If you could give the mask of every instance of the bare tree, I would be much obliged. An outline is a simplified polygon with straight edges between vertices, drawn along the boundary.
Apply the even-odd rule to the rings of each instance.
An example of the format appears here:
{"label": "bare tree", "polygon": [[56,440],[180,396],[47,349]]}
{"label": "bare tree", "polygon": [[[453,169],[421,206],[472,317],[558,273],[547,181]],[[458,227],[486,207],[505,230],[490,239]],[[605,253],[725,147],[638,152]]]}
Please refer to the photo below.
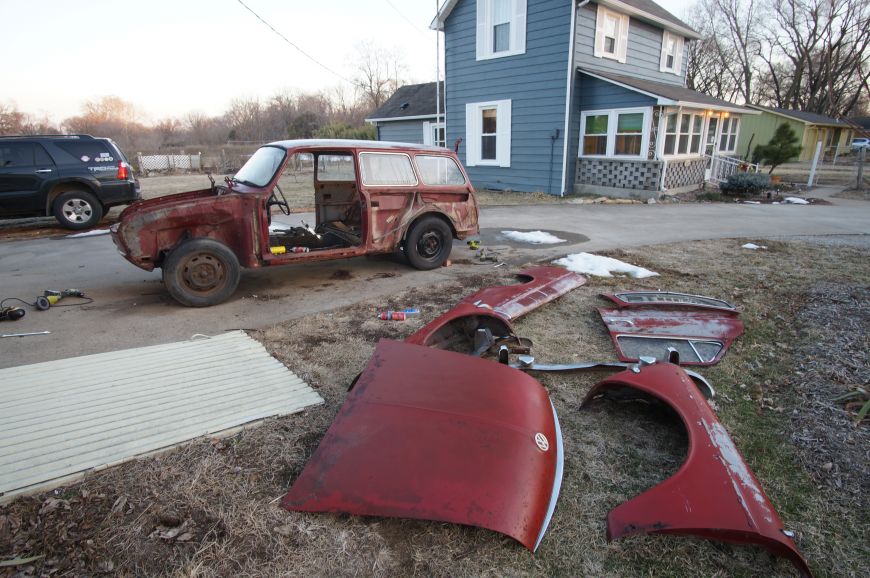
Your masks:
{"label": "bare tree", "polygon": [[388,50],[378,46],[370,41],[356,44],[357,57],[355,63],[354,85],[362,98],[366,100],[371,110],[378,108],[389,98],[396,89],[404,83],[402,79],[406,68],[396,50]]}
{"label": "bare tree", "polygon": [[870,4],[864,0],[767,0],[765,14],[767,24],[765,38],[769,49],[761,56],[765,66],[763,99],[776,106],[825,114],[836,117],[847,114],[858,106],[870,91],[867,84],[870,77]]}

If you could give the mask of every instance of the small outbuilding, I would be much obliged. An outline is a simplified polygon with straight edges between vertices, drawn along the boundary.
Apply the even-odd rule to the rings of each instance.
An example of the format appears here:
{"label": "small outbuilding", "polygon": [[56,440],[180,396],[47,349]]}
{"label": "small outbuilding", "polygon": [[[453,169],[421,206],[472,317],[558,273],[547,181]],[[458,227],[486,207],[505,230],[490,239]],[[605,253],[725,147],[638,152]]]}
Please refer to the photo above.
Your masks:
{"label": "small outbuilding", "polygon": [[[444,111],[444,96],[443,83],[430,82],[421,84],[406,85],[399,88],[385,103],[372,113],[366,120],[377,128],[377,140],[445,146]],[[436,105],[439,95],[441,100],[440,108]]]}
{"label": "small outbuilding", "polygon": [[831,158],[849,152],[854,132],[853,128],[846,122],[816,113],[753,105],[746,105],[750,108],[758,111],[762,114],[744,118],[737,146],[737,154],[748,159],[752,159],[752,150],[759,144],[763,145],[769,143],[779,125],[786,124],[791,126],[798,138],[801,146],[800,161],[812,161],[818,141],[822,141],[825,158]]}

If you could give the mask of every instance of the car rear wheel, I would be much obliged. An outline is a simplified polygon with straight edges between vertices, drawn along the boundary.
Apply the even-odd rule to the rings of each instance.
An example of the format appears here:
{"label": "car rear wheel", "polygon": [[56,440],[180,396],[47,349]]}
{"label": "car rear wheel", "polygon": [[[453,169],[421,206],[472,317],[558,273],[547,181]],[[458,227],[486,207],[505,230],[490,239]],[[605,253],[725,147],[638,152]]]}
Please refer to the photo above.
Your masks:
{"label": "car rear wheel", "polygon": [[414,267],[421,270],[429,270],[442,266],[449,256],[452,248],[452,233],[449,226],[440,218],[432,216],[422,218],[413,224],[406,238],[404,246],[405,255],[409,263]]}
{"label": "car rear wheel", "polygon": [[231,250],[220,242],[210,239],[193,239],[185,242],[171,252],[164,262],[162,269],[164,284],[172,297],[183,305],[193,307],[203,307],[218,304],[229,298],[237,288],[240,277],[240,266],[237,258]]}
{"label": "car rear wheel", "polygon": [[103,216],[103,207],[93,194],[82,190],[71,190],[63,193],[56,197],[53,204],[53,214],[62,227],[75,230],[90,228],[96,225]]}

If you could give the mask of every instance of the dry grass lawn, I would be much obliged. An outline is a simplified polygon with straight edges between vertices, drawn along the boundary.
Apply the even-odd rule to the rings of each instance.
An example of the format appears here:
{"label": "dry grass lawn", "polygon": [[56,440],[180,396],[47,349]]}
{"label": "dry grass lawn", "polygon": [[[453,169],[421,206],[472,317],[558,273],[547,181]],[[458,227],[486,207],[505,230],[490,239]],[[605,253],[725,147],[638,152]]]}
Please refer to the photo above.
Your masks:
{"label": "dry grass lawn", "polygon": [[[117,466],[51,493],[19,499],[0,508],[0,558],[41,555],[41,559],[17,568],[21,575],[220,576],[795,576],[792,566],[758,548],[665,536],[634,537],[608,544],[604,538],[607,511],[676,472],[686,452],[685,433],[666,413],[647,406],[602,401],[581,412],[578,406],[588,388],[605,374],[541,375],[561,419],[566,449],[565,477],[555,515],[538,553],[533,555],[511,539],[487,530],[433,522],[286,512],[277,502],[301,471],[345,398],[347,386],[365,365],[378,338],[401,339],[477,288],[508,280],[510,271],[487,268],[480,274],[438,286],[413,289],[384,303],[371,301],[275,326],[253,334],[279,359],[314,386],[327,403],[298,415],[271,420],[224,440],[202,440],[162,455]],[[596,310],[602,290],[656,288],[703,294],[729,299],[740,307],[747,330],[719,365],[702,371],[718,390],[715,409],[759,479],[817,576],[870,576],[867,493],[870,488],[867,460],[868,424],[853,428],[850,414],[827,397],[840,388],[845,392],[867,376],[867,282],[870,270],[865,248],[765,241],[766,251],[740,250],[741,241],[712,241],[611,252],[607,254],[658,271],[662,276],[644,280],[590,278],[589,283],[516,323],[520,335],[533,339],[536,358],[543,363],[616,358]],[[832,377],[821,399],[805,379],[813,363],[837,362],[843,347],[853,347],[845,374]],[[379,308],[419,306],[422,316],[405,322],[381,322],[373,316]],[[813,434],[809,445],[797,442],[821,426],[831,437]],[[816,403],[837,419],[817,420]],[[833,309],[805,314],[819,300]],[[827,322],[832,314],[853,322]]]}

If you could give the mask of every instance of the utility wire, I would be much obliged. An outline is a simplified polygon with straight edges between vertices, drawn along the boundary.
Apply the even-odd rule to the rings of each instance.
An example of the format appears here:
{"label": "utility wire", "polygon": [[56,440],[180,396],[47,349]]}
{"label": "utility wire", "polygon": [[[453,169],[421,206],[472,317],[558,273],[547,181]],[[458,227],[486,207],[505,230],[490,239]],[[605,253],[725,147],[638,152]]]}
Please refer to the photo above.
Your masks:
{"label": "utility wire", "polygon": [[342,75],[336,72],[307,53],[297,45],[291,41],[254,11],[241,0],[237,0],[239,3],[265,25],[292,47],[304,56],[322,68],[339,78],[352,85],[356,84]]}
{"label": "utility wire", "polygon": [[389,0],[385,0],[393,9],[396,12],[418,32],[426,32],[412,21]]}

